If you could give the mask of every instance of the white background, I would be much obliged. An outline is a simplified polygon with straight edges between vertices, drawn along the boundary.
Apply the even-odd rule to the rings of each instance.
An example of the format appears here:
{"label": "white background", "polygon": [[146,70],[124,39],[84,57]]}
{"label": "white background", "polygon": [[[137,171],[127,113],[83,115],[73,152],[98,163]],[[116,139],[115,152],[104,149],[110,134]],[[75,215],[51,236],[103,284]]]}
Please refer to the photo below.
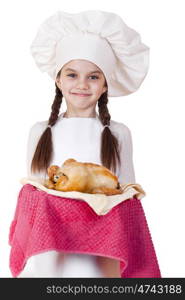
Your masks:
{"label": "white background", "polygon": [[185,221],[185,196],[184,192],[185,182],[185,145],[184,141],[185,122],[184,117],[185,109],[185,34],[184,1],[176,0],[142,0],[108,1],[102,0],[40,1],[7,0],[1,3],[0,12],[0,67],[0,74],[1,96],[0,100],[1,160],[1,189],[0,212],[0,277],[12,277],[9,268],[9,257],[10,247],[8,243],[9,228],[14,214],[18,193],[21,187],[19,180],[26,175],[26,152],[28,133],[34,122],[48,120],[55,92],[54,81],[46,74],[39,71],[34,62],[29,51],[30,44],[35,36],[39,25],[48,17],[59,10],[74,13],[84,10],[95,9],[105,10],[119,14],[128,25],[140,33],[143,42],[150,47],[150,66],[148,74],[140,88],[137,92],[126,97],[109,98],[109,110],[113,120],[126,124],[131,130],[133,142],[133,156],[137,183],[141,184],[147,195],[142,201],[161,270],[162,277],[185,277],[185,261],[184,257],[185,249],[184,235]]}

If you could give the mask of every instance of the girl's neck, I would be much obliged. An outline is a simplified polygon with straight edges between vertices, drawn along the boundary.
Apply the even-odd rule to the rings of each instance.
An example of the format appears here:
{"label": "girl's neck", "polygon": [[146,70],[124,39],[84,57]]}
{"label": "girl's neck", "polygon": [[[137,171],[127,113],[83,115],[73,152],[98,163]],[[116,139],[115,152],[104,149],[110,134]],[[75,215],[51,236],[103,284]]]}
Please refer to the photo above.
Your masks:
{"label": "girl's neck", "polygon": [[82,117],[87,118],[96,118],[96,112],[86,113],[78,113],[70,112],[70,113],[66,111],[63,115],[63,118],[71,118],[75,117],[84,118]]}

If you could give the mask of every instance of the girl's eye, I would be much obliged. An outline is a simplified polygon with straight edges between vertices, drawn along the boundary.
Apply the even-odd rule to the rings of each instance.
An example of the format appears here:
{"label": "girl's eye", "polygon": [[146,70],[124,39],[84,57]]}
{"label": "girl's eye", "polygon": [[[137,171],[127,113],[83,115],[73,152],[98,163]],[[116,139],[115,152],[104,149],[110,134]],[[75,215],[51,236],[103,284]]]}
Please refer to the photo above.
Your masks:
{"label": "girl's eye", "polygon": [[[73,78],[77,75],[73,73],[72,73],[70,74],[66,75]],[[100,77],[93,75],[91,76],[90,76],[93,80],[96,79],[98,79]]]}
{"label": "girl's eye", "polygon": [[[76,76],[75,75],[74,72],[73,74],[69,74],[66,76],[72,77]],[[73,75],[74,75],[74,76],[73,76]]]}
{"label": "girl's eye", "polygon": [[93,75],[91,76],[89,76],[94,78],[97,79],[100,77]]}

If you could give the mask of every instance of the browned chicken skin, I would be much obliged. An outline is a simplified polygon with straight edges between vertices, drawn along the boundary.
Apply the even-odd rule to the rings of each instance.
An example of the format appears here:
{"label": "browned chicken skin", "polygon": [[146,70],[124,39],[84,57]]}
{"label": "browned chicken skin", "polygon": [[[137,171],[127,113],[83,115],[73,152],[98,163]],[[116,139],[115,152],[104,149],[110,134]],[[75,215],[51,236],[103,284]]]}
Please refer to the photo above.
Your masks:
{"label": "browned chicken skin", "polygon": [[112,195],[121,194],[122,190],[120,187],[117,176],[116,176],[108,169],[100,165],[92,163],[86,163],[78,162],[73,159],[67,159],[61,167],[54,165],[50,166],[47,170],[49,179],[45,181],[45,186],[50,189],[53,189],[65,192],[72,191],[79,191],[79,192],[95,194],[98,193],[108,195]]}

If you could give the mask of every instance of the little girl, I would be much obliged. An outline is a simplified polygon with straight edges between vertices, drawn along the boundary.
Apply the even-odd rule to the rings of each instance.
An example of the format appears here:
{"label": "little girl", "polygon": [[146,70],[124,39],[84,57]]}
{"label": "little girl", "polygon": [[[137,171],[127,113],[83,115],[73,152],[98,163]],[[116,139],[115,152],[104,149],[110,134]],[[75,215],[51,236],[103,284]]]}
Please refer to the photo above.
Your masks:
{"label": "little girl", "polygon": [[[48,165],[61,165],[67,159],[72,158],[82,162],[90,162],[100,164],[108,168],[117,175],[120,183],[135,183],[135,179],[132,155],[132,140],[130,130],[126,125],[112,120],[107,106],[109,97],[116,97],[129,95],[137,90],[146,76],[148,69],[149,48],[141,42],[139,34],[127,26],[118,15],[112,13],[100,11],[87,11],[76,14],[70,14],[59,11],[44,22],[40,27],[31,47],[31,52],[37,65],[41,71],[46,72],[55,80],[56,94],[52,106],[52,110],[48,120],[34,124],[31,128],[28,141],[27,164],[29,178],[46,178]],[[49,250],[30,257],[19,277],[120,277],[120,262],[112,257],[81,253],[64,253],[53,250]],[[63,98],[65,99],[67,110],[59,115],[59,113]]]}

